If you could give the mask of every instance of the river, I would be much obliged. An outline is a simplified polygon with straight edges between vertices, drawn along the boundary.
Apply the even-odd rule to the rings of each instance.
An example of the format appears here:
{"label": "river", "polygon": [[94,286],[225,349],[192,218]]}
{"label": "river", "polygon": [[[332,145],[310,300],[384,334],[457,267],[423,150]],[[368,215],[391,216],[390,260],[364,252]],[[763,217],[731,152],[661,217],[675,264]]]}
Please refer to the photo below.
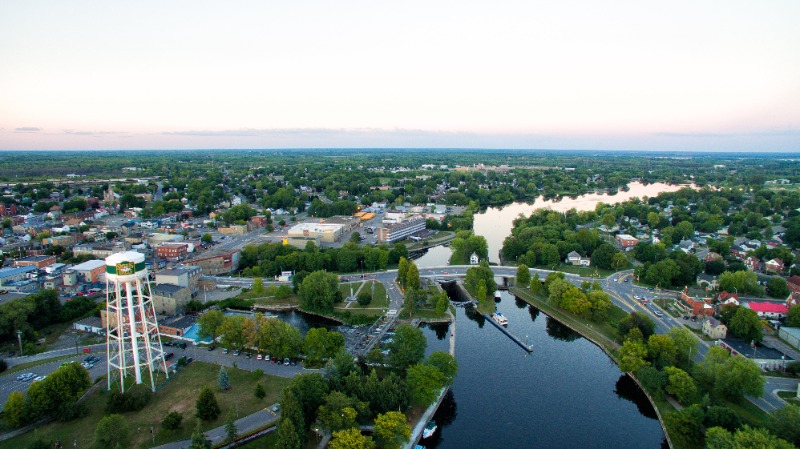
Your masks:
{"label": "river", "polygon": [[513,203],[501,208],[491,207],[480,213],[474,215],[473,233],[486,237],[488,247],[489,262],[500,263],[499,253],[505,238],[511,234],[514,219],[521,215],[528,216],[534,211],[541,208],[546,208],[560,212],[565,212],[573,208],[579,211],[594,210],[597,204],[601,203],[610,204],[617,204],[635,197],[643,198],[656,196],[660,193],[676,191],[686,186],[656,183],[646,185],[638,182],[628,184],[629,191],[620,191],[614,195],[590,193],[573,198],[566,197],[560,200],[545,200],[542,196],[531,204],[525,203]]}
{"label": "river", "polygon": [[[509,320],[509,330],[533,346],[533,354],[528,354],[481,316],[461,307],[457,309],[456,359],[459,365],[459,373],[451,390],[434,417],[439,427],[435,435],[421,443],[428,449],[491,448],[656,448],[666,447],[666,441],[651,405],[638,387],[627,375],[621,374],[612,360],[598,347],[537,310],[503,292],[498,308]],[[422,327],[429,343],[428,352],[435,350],[448,351],[448,325]]]}

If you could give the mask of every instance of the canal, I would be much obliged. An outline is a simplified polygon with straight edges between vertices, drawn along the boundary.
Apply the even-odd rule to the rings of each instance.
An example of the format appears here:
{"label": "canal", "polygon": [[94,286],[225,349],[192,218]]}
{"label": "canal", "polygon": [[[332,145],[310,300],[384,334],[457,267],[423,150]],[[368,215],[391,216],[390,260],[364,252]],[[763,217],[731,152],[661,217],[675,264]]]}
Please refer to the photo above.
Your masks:
{"label": "canal", "polygon": [[[484,448],[654,448],[667,447],[663,433],[650,404],[636,384],[619,370],[612,360],[598,347],[527,304],[503,292],[498,308],[509,320],[509,330],[532,345],[535,349],[530,355],[471,309],[457,308],[456,358],[459,365],[459,373],[451,390],[434,418],[440,428],[434,436],[421,442],[429,449]],[[428,352],[435,350],[447,351],[448,326],[422,326],[428,341]]]}

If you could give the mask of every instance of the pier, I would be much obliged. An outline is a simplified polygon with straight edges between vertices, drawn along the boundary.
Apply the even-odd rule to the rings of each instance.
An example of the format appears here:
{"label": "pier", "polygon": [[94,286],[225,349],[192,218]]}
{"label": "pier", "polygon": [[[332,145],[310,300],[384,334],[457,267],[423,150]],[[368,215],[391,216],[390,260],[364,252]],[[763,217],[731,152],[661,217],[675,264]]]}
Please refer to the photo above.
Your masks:
{"label": "pier", "polygon": [[496,322],[487,314],[481,313],[482,316],[493,325],[496,327],[512,340],[529,353],[533,352],[532,346],[522,341],[521,339],[510,332],[507,329]]}

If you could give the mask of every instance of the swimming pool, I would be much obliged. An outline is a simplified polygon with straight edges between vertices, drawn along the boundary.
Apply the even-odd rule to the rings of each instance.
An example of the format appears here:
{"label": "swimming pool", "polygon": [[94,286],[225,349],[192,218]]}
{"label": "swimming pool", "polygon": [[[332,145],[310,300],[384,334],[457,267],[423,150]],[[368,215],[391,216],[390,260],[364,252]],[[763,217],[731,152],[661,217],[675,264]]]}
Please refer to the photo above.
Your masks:
{"label": "swimming pool", "polygon": [[199,330],[199,324],[195,324],[188,328],[184,334],[184,338],[189,339],[195,342],[195,344],[202,343],[211,343],[212,340],[210,336],[203,339],[200,339],[198,334]]}

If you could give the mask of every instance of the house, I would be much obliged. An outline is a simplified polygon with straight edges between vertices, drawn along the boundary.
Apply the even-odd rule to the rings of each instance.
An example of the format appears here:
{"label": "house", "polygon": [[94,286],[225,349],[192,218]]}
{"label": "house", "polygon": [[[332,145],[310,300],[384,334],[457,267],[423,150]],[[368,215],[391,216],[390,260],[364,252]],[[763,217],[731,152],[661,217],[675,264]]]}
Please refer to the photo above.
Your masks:
{"label": "house", "polygon": [[726,338],[727,334],[727,327],[719,321],[712,317],[710,317],[703,322],[702,330],[704,334],[713,339],[717,340]]}
{"label": "house", "polygon": [[760,318],[770,318],[774,319],[783,318],[787,315],[788,309],[785,303],[777,303],[766,301],[749,301],[743,305],[749,308],[757,313]]}
{"label": "house", "polygon": [[768,261],[764,264],[765,271],[770,272],[777,274],[782,274],[784,269],[784,264],[782,260],[777,258],[775,258]]}
{"label": "house", "polygon": [[762,345],[758,343],[747,342],[734,338],[727,338],[718,340],[717,345],[727,350],[733,356],[741,356],[753,360],[763,371],[785,369],[786,365],[793,361],[792,358],[773,348]]}
{"label": "house", "polygon": [[718,288],[719,286],[717,277],[704,273],[700,273],[697,277],[696,281],[699,286],[704,288],[707,290],[713,290]]}
{"label": "house", "polygon": [[575,251],[571,251],[567,256],[565,262],[570,264],[574,266],[590,266],[590,259],[582,257],[580,254]]}
{"label": "house", "polygon": [[473,265],[477,265],[479,262],[479,258],[477,254],[473,252],[470,256],[470,264]]}
{"label": "house", "polygon": [[742,260],[746,257],[747,249],[739,245],[735,245],[731,246],[730,251],[731,256],[738,260]]}
{"label": "house", "polygon": [[625,251],[629,251],[633,249],[639,242],[639,240],[631,235],[627,234],[616,234],[616,240],[619,244]]}
{"label": "house", "polygon": [[754,272],[758,272],[762,271],[763,265],[761,261],[757,258],[753,256],[750,256],[745,259],[744,264],[747,269]]}
{"label": "house", "polygon": [[737,294],[726,292],[724,291],[717,295],[717,300],[719,303],[720,307],[727,305],[731,305],[731,304],[736,306],[741,305]]}
{"label": "house", "polygon": [[678,299],[686,305],[691,311],[693,315],[710,316],[714,315],[714,309],[711,304],[712,302],[712,298],[695,299],[688,295],[688,287],[686,287],[682,292],[678,294]]}
{"label": "house", "polygon": [[793,275],[787,279],[787,287],[793,292],[800,293],[800,276],[796,275]]}

